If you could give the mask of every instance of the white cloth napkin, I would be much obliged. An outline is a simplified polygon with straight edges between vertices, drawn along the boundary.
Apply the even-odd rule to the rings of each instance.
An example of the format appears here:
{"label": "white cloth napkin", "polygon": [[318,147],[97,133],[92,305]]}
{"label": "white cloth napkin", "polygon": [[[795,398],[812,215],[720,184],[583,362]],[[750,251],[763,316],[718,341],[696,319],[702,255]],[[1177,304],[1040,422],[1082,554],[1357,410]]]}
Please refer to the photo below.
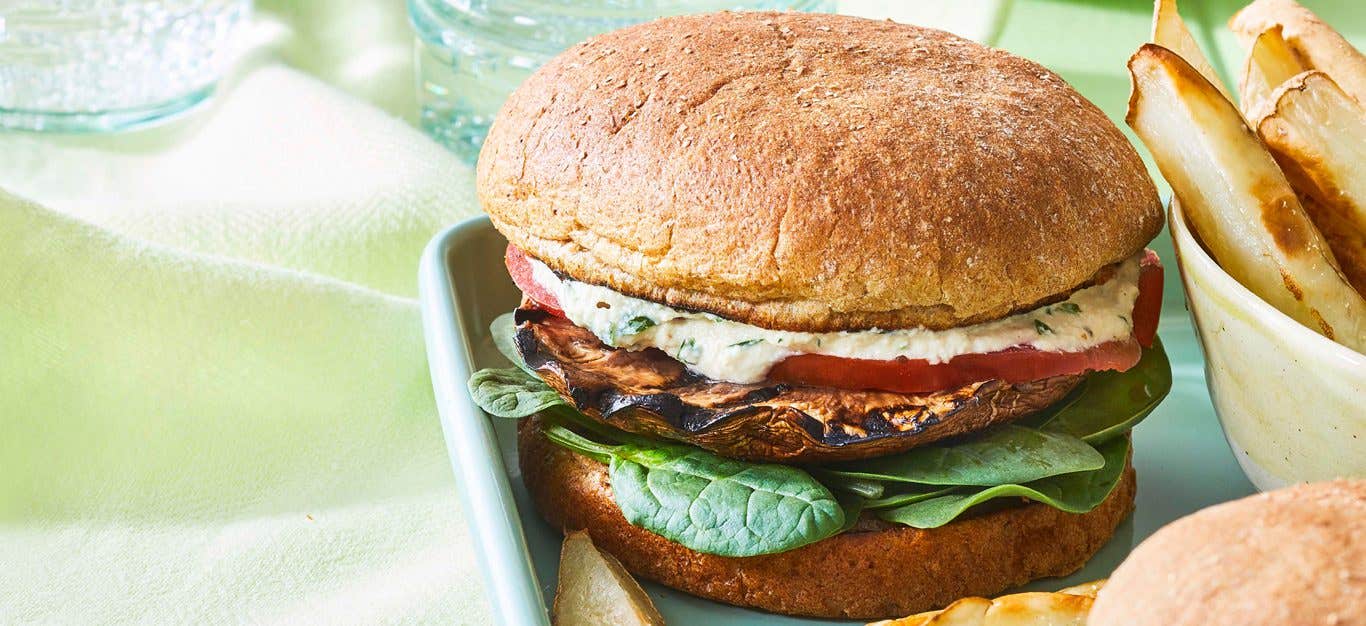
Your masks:
{"label": "white cloth napkin", "polygon": [[93,137],[51,137],[28,134],[0,134],[0,186],[72,216],[138,238],[196,252],[226,256],[330,276],[396,294],[415,295],[413,255],[438,228],[458,217],[474,213],[469,169],[406,124],[291,69],[266,65],[250,72],[207,109],[171,125],[137,132]]}
{"label": "white cloth napkin", "polygon": [[439,227],[475,213],[468,168],[403,122],[289,68],[255,68],[205,109],[169,127],[99,138],[0,134],[0,186],[42,205],[0,191],[0,593],[0,623],[21,623],[486,623],[489,619],[432,402],[415,300],[415,266],[421,247]]}

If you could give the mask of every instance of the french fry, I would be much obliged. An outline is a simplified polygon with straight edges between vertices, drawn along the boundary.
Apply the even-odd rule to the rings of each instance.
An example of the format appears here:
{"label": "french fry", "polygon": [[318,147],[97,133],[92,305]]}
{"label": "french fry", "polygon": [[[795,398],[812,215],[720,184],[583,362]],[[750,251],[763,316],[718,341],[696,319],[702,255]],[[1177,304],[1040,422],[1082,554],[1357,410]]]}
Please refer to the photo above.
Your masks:
{"label": "french fry", "polygon": [[1094,599],[1108,581],[1108,579],[1100,579],[1089,582],[1062,589],[1057,593],[1085,596]]}
{"label": "french fry", "polygon": [[1173,51],[1183,58],[1222,93],[1227,98],[1231,100],[1232,96],[1203,52],[1178,13],[1176,0],[1155,0],[1151,33],[1151,42]]}
{"label": "french fry", "polygon": [[1258,125],[1258,132],[1294,188],[1300,194],[1307,213],[1323,235],[1345,275],[1359,293],[1366,294],[1366,109],[1348,96],[1324,72],[1312,71],[1294,77],[1277,91],[1272,110]]}
{"label": "french fry", "polygon": [[868,626],[1084,626],[1096,593],[1105,581],[1101,580],[1053,593],[1033,592],[1006,595],[990,600],[975,597],[960,599],[942,610],[923,613],[904,618],[873,623]]}
{"label": "french fry", "polygon": [[987,610],[992,606],[992,601],[984,598],[976,597],[959,599],[942,610],[924,613],[901,619],[875,623],[869,626],[980,626]]}
{"label": "french fry", "polygon": [[1230,18],[1229,26],[1234,33],[1247,47],[1261,34],[1275,25],[1282,26],[1284,38],[1306,69],[1316,69],[1326,73],[1349,95],[1358,102],[1366,104],[1366,57],[1337,32],[1311,12],[1293,0],[1256,0]]}
{"label": "french fry", "polygon": [[578,531],[567,534],[562,548],[558,583],[552,611],[555,626],[663,626],[664,621],[645,592],[615,558],[598,550],[586,532]]}
{"label": "french fry", "polygon": [[1359,293],[1366,297],[1366,230],[1362,230],[1356,219],[1342,213],[1339,208],[1323,205],[1310,196],[1301,195],[1301,202],[1307,213],[1318,228],[1338,261],[1345,277]]}
{"label": "french fry", "polygon": [[1094,599],[1086,596],[1061,593],[1020,593],[996,600],[985,614],[982,622],[983,626],[1030,626],[1035,625],[1058,626],[1084,626]]}
{"label": "french fry", "polygon": [[1149,149],[1196,232],[1224,270],[1265,301],[1306,326],[1359,352],[1366,352],[1366,303],[1336,268],[1326,243],[1311,223],[1284,174],[1233,105],[1175,52],[1154,44],[1145,44],[1130,58],[1129,67],[1133,84],[1126,120]]}
{"label": "french fry", "polygon": [[1260,34],[1253,43],[1246,60],[1239,84],[1240,106],[1245,118],[1254,126],[1266,115],[1274,104],[1272,94],[1283,83],[1306,70],[1282,36],[1282,26],[1276,25]]}

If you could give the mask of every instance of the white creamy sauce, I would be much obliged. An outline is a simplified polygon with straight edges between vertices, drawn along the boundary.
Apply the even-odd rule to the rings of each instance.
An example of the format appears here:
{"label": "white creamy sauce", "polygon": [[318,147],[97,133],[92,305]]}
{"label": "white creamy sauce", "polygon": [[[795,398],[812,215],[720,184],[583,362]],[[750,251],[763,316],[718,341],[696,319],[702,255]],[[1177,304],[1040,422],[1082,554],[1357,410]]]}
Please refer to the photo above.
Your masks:
{"label": "white creamy sauce", "polygon": [[568,320],[591,331],[607,345],[632,350],[654,347],[685,363],[689,368],[712,379],[744,383],[760,382],[774,364],[793,354],[820,354],[857,359],[890,360],[899,357],[943,363],[958,355],[994,352],[1017,346],[1055,352],[1077,352],[1109,341],[1125,339],[1134,333],[1131,316],[1138,293],[1141,252],[1122,263],[1112,278],[1104,283],[1075,291],[1067,300],[1023,313],[975,325],[939,330],[921,328],[814,333],[770,330],[704,313],[685,311],[626,295],[604,287],[561,278],[539,261],[530,258],[534,280],[555,295]]}

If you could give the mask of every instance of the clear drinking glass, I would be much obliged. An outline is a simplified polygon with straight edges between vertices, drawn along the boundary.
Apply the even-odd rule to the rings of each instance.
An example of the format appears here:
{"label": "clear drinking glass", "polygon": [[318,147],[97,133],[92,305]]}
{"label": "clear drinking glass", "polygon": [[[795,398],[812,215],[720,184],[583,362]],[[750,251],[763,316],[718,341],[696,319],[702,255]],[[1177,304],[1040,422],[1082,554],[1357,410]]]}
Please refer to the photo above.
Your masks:
{"label": "clear drinking glass", "polygon": [[408,0],[410,17],[417,34],[417,63],[421,128],[469,162],[473,162],[492,119],[509,93],[531,72],[559,52],[595,34],[668,15],[709,12],[727,9],[833,11],[834,0]]}
{"label": "clear drinking glass", "polygon": [[231,36],[250,14],[251,0],[0,0],[0,128],[61,131],[100,131],[117,129],[152,121],[187,109],[207,97],[229,61]]}

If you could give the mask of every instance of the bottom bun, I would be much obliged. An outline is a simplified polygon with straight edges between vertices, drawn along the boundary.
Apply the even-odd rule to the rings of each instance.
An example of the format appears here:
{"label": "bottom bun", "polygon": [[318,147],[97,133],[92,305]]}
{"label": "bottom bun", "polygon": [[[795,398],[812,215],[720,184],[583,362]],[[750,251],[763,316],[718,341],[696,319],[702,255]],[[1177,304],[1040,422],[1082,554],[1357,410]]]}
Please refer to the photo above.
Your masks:
{"label": "bottom bun", "polygon": [[615,556],[634,574],[691,594],[729,604],[800,616],[863,619],[890,618],[940,608],[964,596],[990,596],[1039,578],[1065,576],[1079,569],[1112,535],[1121,521],[1132,511],[1136,485],[1132,466],[1127,467],[1119,485],[1101,505],[1086,514],[1070,514],[1039,503],[1026,503],[960,519],[936,529],[920,529],[861,522],[858,529],[780,554],[738,558],[699,553],[627,522],[613,500],[607,466],[554,445],[543,436],[539,419],[529,418],[519,425],[519,458],[524,481],[543,517],[562,531],[586,529],[597,546]]}

